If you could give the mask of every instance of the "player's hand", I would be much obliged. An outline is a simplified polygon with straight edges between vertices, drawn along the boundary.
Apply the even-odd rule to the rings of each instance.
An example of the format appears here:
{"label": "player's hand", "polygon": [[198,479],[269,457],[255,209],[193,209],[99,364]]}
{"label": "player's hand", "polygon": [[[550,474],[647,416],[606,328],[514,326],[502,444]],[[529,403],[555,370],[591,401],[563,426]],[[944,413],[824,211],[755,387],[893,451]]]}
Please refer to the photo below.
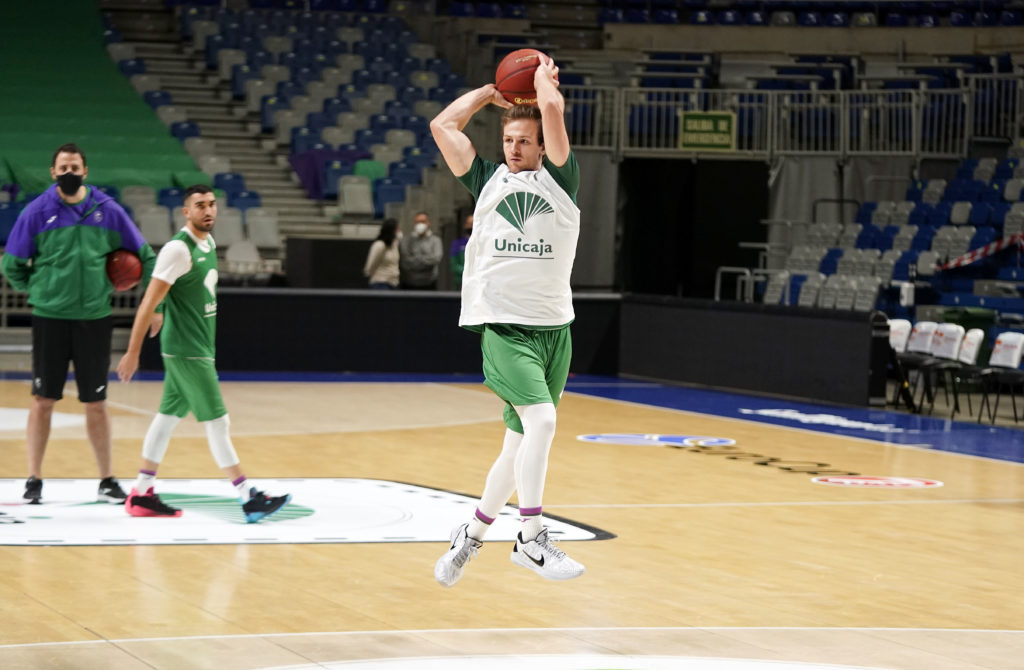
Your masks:
{"label": "player's hand", "polygon": [[152,316],[149,331],[149,337],[152,338],[156,337],[161,329],[164,321],[164,314],[161,312],[155,312]]}
{"label": "player's hand", "polygon": [[545,56],[541,56],[534,75],[534,86],[535,90],[539,89],[543,82],[546,82],[557,88],[559,84],[557,76],[559,69],[555,64],[552,58]]}
{"label": "player's hand", "polygon": [[136,355],[125,353],[117,364],[117,374],[121,382],[129,382],[137,370],[139,363],[139,357]]}
{"label": "player's hand", "polygon": [[513,103],[507,101],[501,93],[493,83],[490,83],[481,88],[488,89],[490,93],[489,102],[503,108],[507,109],[513,107]]}

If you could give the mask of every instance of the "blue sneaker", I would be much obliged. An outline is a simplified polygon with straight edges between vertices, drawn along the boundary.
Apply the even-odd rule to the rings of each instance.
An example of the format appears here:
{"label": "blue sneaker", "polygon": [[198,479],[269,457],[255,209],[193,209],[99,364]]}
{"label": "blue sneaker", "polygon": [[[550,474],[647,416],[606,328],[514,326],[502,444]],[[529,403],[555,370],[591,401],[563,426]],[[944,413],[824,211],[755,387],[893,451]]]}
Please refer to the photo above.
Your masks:
{"label": "blue sneaker", "polygon": [[291,494],[286,494],[281,496],[269,497],[254,487],[250,489],[250,499],[242,505],[242,508],[248,523],[256,523],[264,518],[273,514],[283,508],[291,499]]}

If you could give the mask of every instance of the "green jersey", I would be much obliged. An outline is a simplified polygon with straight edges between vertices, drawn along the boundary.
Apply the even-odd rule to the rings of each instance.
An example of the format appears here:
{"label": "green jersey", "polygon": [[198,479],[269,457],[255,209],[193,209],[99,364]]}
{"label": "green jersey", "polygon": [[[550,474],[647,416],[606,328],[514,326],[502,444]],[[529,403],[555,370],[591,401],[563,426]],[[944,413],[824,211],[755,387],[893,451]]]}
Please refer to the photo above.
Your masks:
{"label": "green jersey", "polygon": [[161,271],[164,265],[159,257],[154,277],[172,282],[172,286],[163,302],[165,319],[161,334],[161,349],[164,356],[214,359],[217,309],[216,291],[218,276],[216,252],[212,237],[206,237],[210,247],[204,251],[186,230],[182,229],[160,250],[160,255],[182,255],[181,243],[185,245],[190,259],[189,269],[175,278],[173,272],[166,279]]}

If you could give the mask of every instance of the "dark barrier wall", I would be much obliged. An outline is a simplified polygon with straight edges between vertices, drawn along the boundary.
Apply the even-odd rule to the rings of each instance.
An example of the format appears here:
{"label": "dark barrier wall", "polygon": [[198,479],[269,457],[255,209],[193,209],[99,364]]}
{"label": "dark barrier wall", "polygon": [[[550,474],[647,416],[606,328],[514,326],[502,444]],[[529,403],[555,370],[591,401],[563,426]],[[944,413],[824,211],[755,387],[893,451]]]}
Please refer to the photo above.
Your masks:
{"label": "dark barrier wall", "polygon": [[[858,405],[870,404],[873,398],[883,399],[888,346],[887,326],[873,330],[869,315],[850,312],[763,306],[664,297],[579,294],[574,297],[576,319],[572,327],[574,348],[572,373],[625,375]],[[227,288],[218,291],[218,368],[223,371],[253,371],[481,373],[479,336],[457,326],[461,301],[455,292],[386,292],[370,291]],[[143,369],[161,369],[154,340],[143,351]]]}
{"label": "dark barrier wall", "polygon": [[661,297],[626,296],[622,301],[619,374],[798,397],[855,405],[884,404],[886,366],[888,351],[888,327],[873,328],[870,314],[841,311],[766,306]]}
{"label": "dark barrier wall", "polygon": [[[217,368],[223,371],[269,371],[481,373],[479,335],[458,327],[460,300],[456,292],[414,292],[225,288],[218,290]],[[574,350],[571,372],[613,375],[618,371],[619,295],[582,295],[574,297],[575,321],[572,327]],[[160,369],[159,353],[153,345],[144,350],[144,368]]]}

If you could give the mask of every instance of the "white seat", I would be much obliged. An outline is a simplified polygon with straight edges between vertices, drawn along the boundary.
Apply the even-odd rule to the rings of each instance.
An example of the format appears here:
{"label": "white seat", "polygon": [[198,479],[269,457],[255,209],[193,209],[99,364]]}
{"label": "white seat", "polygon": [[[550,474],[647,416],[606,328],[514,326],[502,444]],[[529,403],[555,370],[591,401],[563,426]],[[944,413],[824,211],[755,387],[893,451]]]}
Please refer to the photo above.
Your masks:
{"label": "white seat", "polygon": [[158,75],[146,74],[136,74],[131,76],[129,81],[134,89],[140,94],[150,91],[161,90],[160,81]]}
{"label": "white seat", "polygon": [[321,136],[324,143],[337,147],[337,146],[354,142],[355,132],[353,128],[345,128],[333,126],[325,128],[322,132]]}
{"label": "white seat", "polygon": [[385,132],[385,143],[389,146],[400,149],[410,146],[416,146],[416,137],[413,131],[406,129],[391,129]]}
{"label": "white seat", "polygon": [[790,273],[786,271],[781,271],[770,275],[768,279],[763,297],[763,304],[779,305],[782,300],[784,291],[789,281]]}
{"label": "white seat", "polygon": [[364,34],[361,28],[347,26],[338,28],[336,32],[336,36],[339,41],[347,43],[350,46],[356,43],[364,40]]}
{"label": "white seat", "polygon": [[276,83],[289,80],[291,76],[290,68],[286,65],[274,64],[266,64],[261,67],[260,74],[261,78]]}
{"label": "white seat", "polygon": [[246,105],[246,110],[250,112],[259,112],[263,97],[274,95],[276,87],[276,83],[271,80],[262,78],[258,79],[251,79],[245,83]]}
{"label": "white seat", "polygon": [[217,51],[218,75],[222,81],[231,81],[233,65],[245,65],[247,58],[245,52],[239,49],[224,48]]}
{"label": "white seat", "polygon": [[214,238],[217,243],[218,249],[224,249],[225,253],[233,244],[246,238],[243,223],[243,217],[242,213],[239,209],[231,207],[226,207],[218,213],[214,231]]}
{"label": "white seat", "polygon": [[1024,352],[1024,333],[1014,332],[1004,332],[997,336],[988,364],[993,367],[1016,369],[1020,367],[1021,359]]}
{"label": "white seat", "polygon": [[953,205],[950,216],[950,223],[954,225],[962,225],[968,223],[972,207],[972,202],[960,201],[962,202],[955,202]]}
{"label": "white seat", "polygon": [[980,350],[980,346],[984,338],[984,330],[975,328],[968,330],[964,336],[957,359],[961,363],[965,365],[972,366],[976,365]]}
{"label": "white seat", "polygon": [[231,168],[230,159],[223,156],[205,155],[199,157],[196,161],[201,171],[211,176],[221,173],[230,172]]}
{"label": "white seat", "polygon": [[144,239],[149,243],[151,247],[158,248],[167,243],[173,235],[171,228],[170,217],[166,208],[159,207],[164,211],[148,210],[140,214],[136,214],[135,220]]}
{"label": "white seat", "polygon": [[246,225],[248,232],[248,238],[258,249],[265,250],[279,256],[283,250],[283,245],[279,229],[276,210],[260,207],[258,208],[250,208],[246,213]]}
{"label": "white seat", "polygon": [[153,187],[141,185],[125,186],[121,191],[121,202],[134,210],[138,210],[141,206],[150,205],[156,205],[156,192]]}
{"label": "white seat", "polygon": [[902,353],[906,350],[912,327],[910,321],[905,319],[893,319],[889,321],[889,340],[891,348],[897,353]]}
{"label": "white seat", "polygon": [[185,139],[183,145],[185,150],[193,160],[198,160],[199,157],[213,154],[216,150],[215,141],[209,138],[197,137],[190,137]]}
{"label": "white seat", "polygon": [[264,38],[263,44],[264,50],[274,54],[275,57],[279,57],[279,54],[289,52],[293,50],[293,43],[291,38],[282,36],[268,36]]}
{"label": "white seat", "polygon": [[417,42],[408,45],[407,52],[410,57],[416,58],[423,62],[430,59],[436,58],[436,49],[432,44]]}
{"label": "white seat", "polygon": [[804,307],[813,307],[817,302],[821,288],[826,279],[825,275],[816,272],[808,274],[806,279],[802,285],[801,285],[797,301],[798,305]]}
{"label": "white seat", "polygon": [[386,170],[389,170],[391,163],[398,162],[402,160],[402,153],[401,149],[385,144],[375,144],[369,147],[374,160],[380,162]]}
{"label": "white seat", "polygon": [[933,321],[920,321],[913,325],[906,347],[906,353],[926,354],[930,354],[934,332],[939,325]]}
{"label": "white seat", "polygon": [[957,359],[965,333],[965,329],[958,324],[950,323],[941,323],[935,329],[932,336],[932,343],[929,352],[934,357],[952,361]]}
{"label": "white seat", "polygon": [[343,216],[374,216],[374,210],[371,185],[368,178],[356,175],[347,175],[340,178],[338,182],[339,198],[339,213]]}
{"label": "white seat", "polygon": [[439,80],[437,73],[431,71],[417,70],[410,73],[408,79],[410,86],[414,86],[419,88],[426,92],[438,86]]}
{"label": "white seat", "polygon": [[220,31],[220,27],[216,21],[202,19],[192,22],[192,32],[193,48],[205,52],[206,38],[212,35],[217,35]]}

